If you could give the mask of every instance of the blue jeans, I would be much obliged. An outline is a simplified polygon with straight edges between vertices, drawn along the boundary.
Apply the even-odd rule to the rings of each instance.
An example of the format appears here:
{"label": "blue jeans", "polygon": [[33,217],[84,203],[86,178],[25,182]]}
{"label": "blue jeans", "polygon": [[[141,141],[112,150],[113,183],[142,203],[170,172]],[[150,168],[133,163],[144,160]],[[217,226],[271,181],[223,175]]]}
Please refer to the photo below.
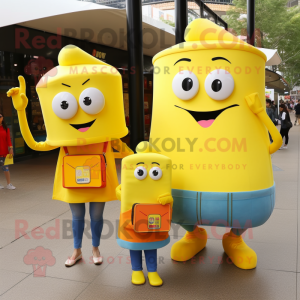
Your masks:
{"label": "blue jeans", "polygon": [[[144,250],[146,260],[147,270],[149,272],[156,272],[157,270],[157,249],[152,249],[154,250]],[[134,271],[139,271],[143,270],[142,265],[142,250],[130,250],[131,263],[133,272]]]}
{"label": "blue jeans", "polygon": [[[103,227],[103,214],[105,202],[90,202],[89,207],[90,216],[91,220],[92,244],[94,247],[98,247],[100,244],[100,239]],[[73,215],[72,225],[74,241],[74,249],[78,249],[82,247],[82,240],[84,229],[85,203],[70,203],[70,207]]]}

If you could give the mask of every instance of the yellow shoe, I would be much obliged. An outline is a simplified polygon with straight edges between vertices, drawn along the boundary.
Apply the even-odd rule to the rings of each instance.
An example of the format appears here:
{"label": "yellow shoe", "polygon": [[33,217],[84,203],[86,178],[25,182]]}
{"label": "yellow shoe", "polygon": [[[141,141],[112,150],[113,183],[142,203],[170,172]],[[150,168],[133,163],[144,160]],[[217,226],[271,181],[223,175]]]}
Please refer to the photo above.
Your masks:
{"label": "yellow shoe", "polygon": [[142,285],[144,284],[146,280],[145,279],[145,275],[144,277],[143,271],[132,271],[132,283],[136,285]]}
{"label": "yellow shoe", "polygon": [[227,233],[223,236],[222,242],[223,246],[225,252],[234,264],[236,266],[239,268],[244,269],[252,269],[256,267],[257,263],[257,256],[255,252],[244,242],[241,236],[236,235],[230,231],[231,232]]}
{"label": "yellow shoe", "polygon": [[205,247],[207,242],[207,235],[206,230],[202,228],[196,227],[194,231],[192,232],[186,232],[185,236],[179,241],[175,243],[172,247],[171,252],[171,258],[176,261],[186,261],[192,258],[193,257]]}
{"label": "yellow shoe", "polygon": [[161,286],[163,285],[163,281],[160,277],[157,272],[148,272],[148,277],[150,285],[156,287]]}

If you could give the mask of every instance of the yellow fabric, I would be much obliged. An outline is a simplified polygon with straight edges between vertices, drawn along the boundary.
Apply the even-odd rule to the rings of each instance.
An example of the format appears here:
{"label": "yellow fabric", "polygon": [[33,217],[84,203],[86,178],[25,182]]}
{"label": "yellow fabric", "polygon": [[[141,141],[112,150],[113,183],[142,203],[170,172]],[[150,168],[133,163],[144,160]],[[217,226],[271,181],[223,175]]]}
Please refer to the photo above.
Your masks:
{"label": "yellow fabric", "polygon": [[243,240],[241,236],[237,236],[231,232],[230,233],[226,233],[223,237],[222,242],[225,253],[226,253],[233,263],[235,265],[239,268],[244,269],[252,269],[256,267],[257,263],[257,256],[254,250],[249,247]]}
{"label": "yellow fabric", "polygon": [[187,26],[185,33],[185,40],[186,42],[175,45],[160,52],[153,57],[153,64],[160,58],[171,54],[187,52],[188,51],[206,50],[219,49],[227,49],[244,51],[252,53],[259,56],[266,62],[267,59],[265,54],[256,48],[249,44],[241,40],[224,29],[216,24],[206,19],[196,19]]}
{"label": "yellow fabric", "polygon": [[5,157],[4,165],[10,165],[14,164],[13,156],[11,154],[7,154],[6,159]]}
{"label": "yellow fabric", "polygon": [[[105,188],[85,189],[69,189],[63,188],[62,179],[62,168],[63,158],[65,155],[64,149],[61,148],[58,160],[54,183],[53,194],[53,199],[71,203],[101,202],[106,202],[116,200],[116,195],[115,190],[118,185],[118,181],[115,164],[114,157],[111,146],[111,144],[109,141],[106,154],[107,164],[106,175],[107,183]],[[69,155],[92,154],[103,154],[103,147],[104,143],[89,145],[85,147],[68,147]]]}
{"label": "yellow fabric", "polygon": [[132,271],[132,284],[138,285],[142,285],[145,284],[145,277],[143,273],[143,271]]}

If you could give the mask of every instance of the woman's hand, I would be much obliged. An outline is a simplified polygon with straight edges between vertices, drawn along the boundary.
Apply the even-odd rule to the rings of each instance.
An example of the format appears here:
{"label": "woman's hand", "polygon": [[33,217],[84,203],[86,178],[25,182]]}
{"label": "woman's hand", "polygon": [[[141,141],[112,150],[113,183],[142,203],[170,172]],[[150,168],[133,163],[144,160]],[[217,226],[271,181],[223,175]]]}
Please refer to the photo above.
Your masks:
{"label": "woman's hand", "polygon": [[13,152],[13,148],[10,148],[9,150],[9,154],[11,155],[10,159],[12,157],[14,153]]}

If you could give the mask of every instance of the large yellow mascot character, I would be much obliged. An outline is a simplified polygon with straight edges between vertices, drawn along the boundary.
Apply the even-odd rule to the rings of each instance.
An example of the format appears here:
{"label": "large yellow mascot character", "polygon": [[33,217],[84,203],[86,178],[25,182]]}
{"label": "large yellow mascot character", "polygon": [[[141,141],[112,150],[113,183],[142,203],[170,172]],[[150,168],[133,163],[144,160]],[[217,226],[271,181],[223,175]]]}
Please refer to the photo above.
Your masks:
{"label": "large yellow mascot character", "polygon": [[[275,188],[272,171],[271,156],[282,144],[281,136],[265,112],[265,67],[266,57],[264,53],[237,38],[212,22],[204,19],[196,19],[188,25],[185,35],[186,42],[176,45],[157,54],[153,59],[155,73],[154,78],[154,105],[150,139],[150,144],[140,144],[138,148],[152,148],[144,151],[157,151],[171,158],[173,163],[172,194],[174,199],[173,222],[181,225],[187,232],[184,237],[173,245],[171,252],[172,259],[180,261],[188,260],[205,247],[207,240],[206,230],[195,225],[223,226],[232,227],[231,231],[223,236],[223,246],[226,253],[233,261],[235,265],[243,269],[250,269],[256,267],[257,259],[255,252],[246,245],[241,235],[247,228],[259,226],[268,220],[274,208],[275,196]],[[270,145],[268,130],[274,142]]]}

